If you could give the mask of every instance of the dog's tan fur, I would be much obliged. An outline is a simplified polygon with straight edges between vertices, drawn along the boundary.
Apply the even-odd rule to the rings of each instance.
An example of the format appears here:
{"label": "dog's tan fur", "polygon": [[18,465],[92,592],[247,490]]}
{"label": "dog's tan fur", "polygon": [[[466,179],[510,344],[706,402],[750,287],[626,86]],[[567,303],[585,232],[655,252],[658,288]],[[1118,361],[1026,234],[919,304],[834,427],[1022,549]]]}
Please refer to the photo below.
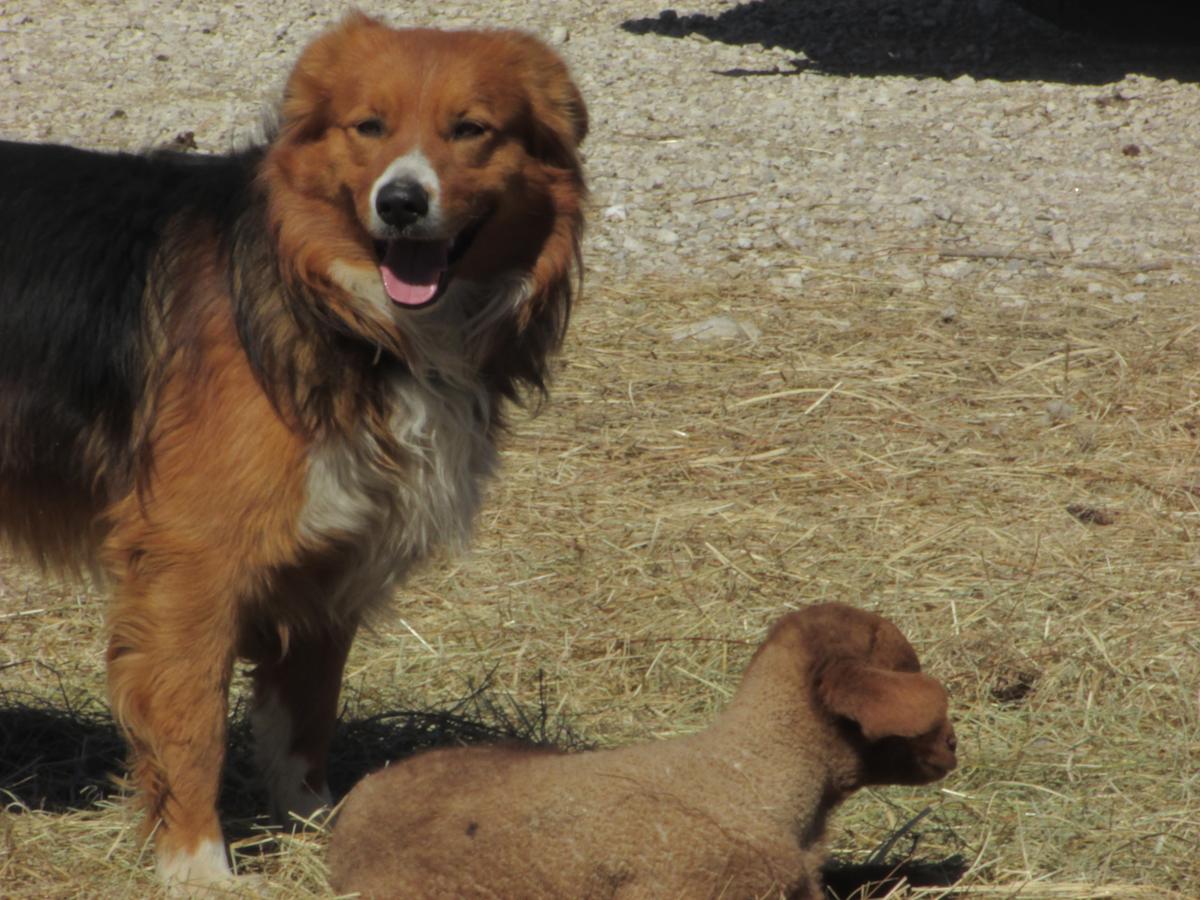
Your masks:
{"label": "dog's tan fur", "polygon": [[868,784],[923,784],[941,778],[957,764],[944,687],[921,671],[916,655],[896,626],[879,616],[839,604],[825,604],[784,616],[756,653],[731,704],[708,730],[689,737],[613,750],[572,754],[507,745],[432,751],[369,776],[350,793],[335,824],[330,855],[331,880],[337,891],[361,891],[363,898],[682,898],[821,897],[822,838],[829,813],[854,790]]}

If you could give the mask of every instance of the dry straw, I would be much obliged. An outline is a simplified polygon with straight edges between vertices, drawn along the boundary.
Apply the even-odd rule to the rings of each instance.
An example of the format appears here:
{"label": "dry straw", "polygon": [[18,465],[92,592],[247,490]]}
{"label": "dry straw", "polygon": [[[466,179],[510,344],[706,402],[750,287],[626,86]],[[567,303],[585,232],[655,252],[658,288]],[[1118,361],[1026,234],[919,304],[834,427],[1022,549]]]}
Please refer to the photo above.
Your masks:
{"label": "dry straw", "polygon": [[[360,640],[347,672],[352,727],[395,709],[448,710],[484,681],[493,707],[467,711],[493,728],[554,734],[558,722],[600,745],[690,732],[703,727],[731,693],[747,657],[775,616],[808,602],[834,599],[861,604],[895,619],[952,694],[961,740],[962,769],[936,787],[870,791],[849,801],[835,820],[830,843],[841,863],[960,862],[956,897],[1085,898],[1200,897],[1200,629],[1200,337],[1191,287],[1155,281],[1136,305],[1063,289],[1052,276],[1024,303],[992,296],[981,280],[933,297],[837,270],[809,270],[801,293],[778,294],[750,282],[611,285],[593,276],[548,407],[535,419],[517,417],[470,556],[433,565],[402,592],[396,615]],[[148,896],[155,886],[131,837],[134,817],[117,796],[90,806],[87,796],[40,812],[28,787],[4,783],[15,801],[0,823],[0,879],[7,897]],[[0,564],[0,685],[60,713],[103,695],[99,599],[39,580],[10,561]],[[324,896],[321,827],[293,836],[266,835],[236,807],[232,826],[239,866],[263,879],[254,888],[276,897]],[[674,341],[672,330],[724,314],[758,327],[759,339]],[[369,762],[344,741],[335,760],[348,781]],[[404,743],[347,726],[378,758]],[[946,897],[946,889],[891,886],[889,896]],[[535,710],[533,720],[498,716],[497,710]]]}

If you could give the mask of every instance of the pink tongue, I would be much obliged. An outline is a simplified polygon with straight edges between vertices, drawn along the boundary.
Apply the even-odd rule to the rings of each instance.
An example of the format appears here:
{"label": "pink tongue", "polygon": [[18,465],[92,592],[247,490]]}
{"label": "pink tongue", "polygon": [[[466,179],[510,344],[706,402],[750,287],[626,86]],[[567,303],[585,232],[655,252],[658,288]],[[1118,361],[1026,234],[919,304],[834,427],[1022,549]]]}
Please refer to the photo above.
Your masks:
{"label": "pink tongue", "polygon": [[395,303],[406,306],[418,306],[428,302],[436,295],[440,279],[447,266],[448,242],[439,241],[404,240],[389,240],[380,268],[381,275],[386,292]]}

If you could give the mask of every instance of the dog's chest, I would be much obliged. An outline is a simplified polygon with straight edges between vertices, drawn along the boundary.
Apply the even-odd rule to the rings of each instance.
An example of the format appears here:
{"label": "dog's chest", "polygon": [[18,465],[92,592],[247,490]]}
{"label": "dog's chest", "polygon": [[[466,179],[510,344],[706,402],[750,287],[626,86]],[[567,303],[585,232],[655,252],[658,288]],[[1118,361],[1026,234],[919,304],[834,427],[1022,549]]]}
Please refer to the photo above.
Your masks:
{"label": "dog's chest", "polygon": [[306,501],[299,524],[303,540],[317,547],[332,542],[351,551],[352,562],[335,591],[359,595],[357,602],[367,602],[390,585],[412,565],[440,545],[463,546],[467,542],[480,502],[484,481],[494,468],[497,454],[489,433],[489,400],[486,393],[401,377],[392,385],[388,428],[401,453],[398,460],[388,460],[375,436],[365,426],[349,438],[332,439],[315,446],[310,453]]}

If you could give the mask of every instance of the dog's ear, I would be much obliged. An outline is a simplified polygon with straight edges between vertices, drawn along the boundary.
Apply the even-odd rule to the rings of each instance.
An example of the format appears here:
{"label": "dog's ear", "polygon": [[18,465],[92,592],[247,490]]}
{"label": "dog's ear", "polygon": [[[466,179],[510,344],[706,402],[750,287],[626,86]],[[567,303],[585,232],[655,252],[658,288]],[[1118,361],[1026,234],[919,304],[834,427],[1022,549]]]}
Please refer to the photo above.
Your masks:
{"label": "dog's ear", "polygon": [[281,129],[289,138],[301,142],[318,138],[331,123],[332,91],[346,63],[363,57],[369,49],[386,40],[389,30],[385,24],[359,11],[352,11],[346,15],[336,27],[314,39],[303,50],[286,83],[281,108]]}
{"label": "dog's ear", "polygon": [[331,33],[317,39],[302,52],[287,81],[280,109],[280,129],[286,137],[297,142],[304,142],[317,138],[327,128],[331,99],[329,84],[330,73],[337,51],[335,34]]}
{"label": "dog's ear", "polygon": [[856,721],[868,742],[888,737],[914,737],[928,733],[947,720],[948,705],[946,691],[937,680],[919,672],[890,671],[869,665],[860,660],[842,658],[826,664],[818,675],[816,689],[818,699],[831,713]]}
{"label": "dog's ear", "polygon": [[578,167],[577,149],[588,133],[589,122],[586,104],[565,63],[552,49],[531,36],[518,34],[513,37],[522,47],[526,76],[526,90],[530,104],[532,121],[531,149],[534,155],[561,168],[574,169]]}

